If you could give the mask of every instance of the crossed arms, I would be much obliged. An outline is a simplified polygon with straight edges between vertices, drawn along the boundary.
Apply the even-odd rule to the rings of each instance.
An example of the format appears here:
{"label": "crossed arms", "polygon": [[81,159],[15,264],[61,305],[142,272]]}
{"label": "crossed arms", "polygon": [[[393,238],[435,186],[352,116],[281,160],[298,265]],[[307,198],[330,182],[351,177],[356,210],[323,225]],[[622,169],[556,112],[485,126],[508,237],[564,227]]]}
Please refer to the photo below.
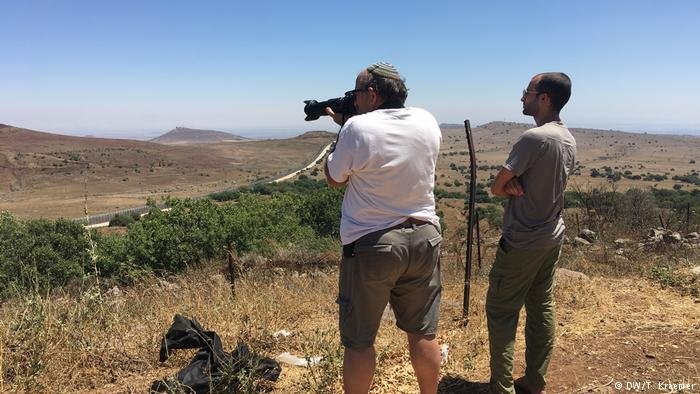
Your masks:
{"label": "crossed arms", "polygon": [[501,168],[491,186],[491,191],[493,195],[501,197],[521,196],[525,193],[517,177],[509,170],[505,168]]}

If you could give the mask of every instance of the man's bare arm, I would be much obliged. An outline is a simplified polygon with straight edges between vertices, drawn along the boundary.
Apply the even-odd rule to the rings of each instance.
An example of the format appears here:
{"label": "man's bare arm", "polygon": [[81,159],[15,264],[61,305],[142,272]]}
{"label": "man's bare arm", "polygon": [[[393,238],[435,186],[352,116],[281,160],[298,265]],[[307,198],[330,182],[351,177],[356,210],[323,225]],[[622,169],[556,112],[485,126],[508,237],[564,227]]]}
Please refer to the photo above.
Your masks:
{"label": "man's bare arm", "polygon": [[345,185],[348,181],[347,180],[343,182],[337,182],[330,176],[327,161],[324,165],[324,171],[326,179],[327,184],[331,187],[341,187]]}
{"label": "man's bare arm", "polygon": [[518,180],[511,171],[505,168],[501,168],[501,169],[496,177],[491,186],[491,191],[493,195],[501,197],[522,196],[524,193],[522,186]]}

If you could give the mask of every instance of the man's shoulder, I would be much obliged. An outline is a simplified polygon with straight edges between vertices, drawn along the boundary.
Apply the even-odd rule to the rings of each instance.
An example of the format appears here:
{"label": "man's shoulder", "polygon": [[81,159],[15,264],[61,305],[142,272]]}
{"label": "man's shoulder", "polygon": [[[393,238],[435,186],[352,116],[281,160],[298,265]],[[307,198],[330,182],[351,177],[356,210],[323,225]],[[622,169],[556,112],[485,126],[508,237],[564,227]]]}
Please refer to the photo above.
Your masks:
{"label": "man's shoulder", "polygon": [[550,122],[543,125],[529,129],[522,134],[521,139],[544,142],[548,140],[554,140],[568,144],[572,144],[575,145],[575,140],[566,125],[561,122]]}

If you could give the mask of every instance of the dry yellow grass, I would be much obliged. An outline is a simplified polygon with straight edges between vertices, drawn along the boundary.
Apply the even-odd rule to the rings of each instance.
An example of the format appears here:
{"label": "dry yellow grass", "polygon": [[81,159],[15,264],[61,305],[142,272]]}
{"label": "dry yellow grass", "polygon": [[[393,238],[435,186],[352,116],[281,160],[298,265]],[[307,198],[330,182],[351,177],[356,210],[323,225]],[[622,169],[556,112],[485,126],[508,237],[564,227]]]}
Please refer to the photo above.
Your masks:
{"label": "dry yellow grass", "polygon": [[[0,392],[145,392],[152,380],[172,374],[188,363],[192,352],[182,351],[162,365],[157,362],[159,342],[177,312],[195,318],[207,329],[219,332],[226,350],[232,350],[238,341],[245,341],[255,351],[271,356],[287,351],[297,355],[324,356],[324,362],[311,369],[283,365],[283,372],[272,391],[282,393],[340,391],[341,349],[337,332],[335,295],[337,291],[337,273],[334,267],[304,272],[271,269],[269,265],[252,269],[236,283],[236,295],[232,295],[229,283],[214,264],[163,281],[154,278],[122,291],[119,297],[99,293],[89,288],[76,296],[25,297],[5,303],[0,309]],[[700,311],[695,300],[642,279],[597,277],[588,282],[560,282],[556,291],[558,327],[557,346],[550,370],[552,392],[574,392],[583,388],[603,392],[608,378],[693,379],[699,384],[698,372]],[[450,348],[449,360],[443,367],[443,388],[449,392],[488,379],[488,341],[484,311],[487,267],[475,272],[469,323],[465,329],[461,321],[463,267],[454,255],[445,254],[443,261],[444,292],[439,341]],[[372,393],[416,392],[417,386],[412,374],[404,334],[389,321],[384,321],[377,340],[378,366]],[[523,371],[523,336],[519,331],[516,347],[516,374]],[[290,338],[276,339],[271,334],[282,328],[293,332]],[[484,261],[490,264],[494,249],[488,249]],[[636,345],[645,346],[643,354],[634,353]]]}

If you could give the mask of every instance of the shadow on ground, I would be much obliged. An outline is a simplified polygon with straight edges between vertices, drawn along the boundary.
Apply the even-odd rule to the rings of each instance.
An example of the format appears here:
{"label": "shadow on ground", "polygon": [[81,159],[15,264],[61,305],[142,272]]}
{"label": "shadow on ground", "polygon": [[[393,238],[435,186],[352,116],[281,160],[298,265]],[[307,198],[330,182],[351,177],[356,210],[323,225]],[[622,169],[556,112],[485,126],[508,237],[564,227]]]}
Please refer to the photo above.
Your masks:
{"label": "shadow on ground", "polygon": [[469,381],[457,376],[445,376],[440,380],[438,388],[438,393],[463,393],[486,394],[490,393],[488,383],[476,382]]}

